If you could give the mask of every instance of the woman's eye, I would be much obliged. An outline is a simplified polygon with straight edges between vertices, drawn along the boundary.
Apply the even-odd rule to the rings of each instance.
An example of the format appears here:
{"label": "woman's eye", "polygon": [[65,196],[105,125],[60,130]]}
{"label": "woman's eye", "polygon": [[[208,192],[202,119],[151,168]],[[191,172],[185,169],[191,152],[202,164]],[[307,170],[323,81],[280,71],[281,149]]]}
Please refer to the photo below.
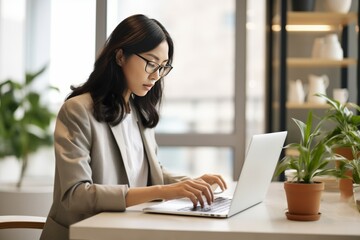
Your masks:
{"label": "woman's eye", "polygon": [[153,69],[157,68],[158,66],[156,63],[152,62],[148,62],[148,67],[152,68]]}

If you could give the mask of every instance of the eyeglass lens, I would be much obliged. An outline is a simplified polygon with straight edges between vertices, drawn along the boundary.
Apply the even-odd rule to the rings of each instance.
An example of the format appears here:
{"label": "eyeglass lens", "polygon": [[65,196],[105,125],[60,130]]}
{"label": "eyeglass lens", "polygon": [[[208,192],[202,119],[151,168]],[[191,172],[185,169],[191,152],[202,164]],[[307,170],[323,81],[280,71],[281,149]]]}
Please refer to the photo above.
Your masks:
{"label": "eyeglass lens", "polygon": [[173,68],[170,66],[162,66],[156,63],[149,61],[148,60],[146,67],[145,66],[145,71],[150,74],[154,73],[159,70],[159,75],[162,77],[166,76],[171,70]]}
{"label": "eyeglass lens", "polygon": [[154,62],[150,61],[138,54],[134,54],[144,60],[146,62],[145,71],[150,74],[154,73],[159,70],[159,73],[160,77],[164,77],[165,76],[171,71],[173,67],[171,65],[163,66],[160,65]]}

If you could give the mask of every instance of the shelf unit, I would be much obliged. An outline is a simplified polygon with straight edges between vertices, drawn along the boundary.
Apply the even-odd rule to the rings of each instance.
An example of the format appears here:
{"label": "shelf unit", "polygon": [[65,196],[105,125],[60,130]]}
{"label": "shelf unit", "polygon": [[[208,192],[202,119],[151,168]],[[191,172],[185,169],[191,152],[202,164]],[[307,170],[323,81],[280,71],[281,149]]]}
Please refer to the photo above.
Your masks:
{"label": "shelf unit", "polygon": [[[360,104],[360,87],[359,60],[348,57],[348,25],[354,23],[358,26],[360,22],[359,15],[353,11],[345,14],[341,13],[321,12],[294,12],[288,11],[287,0],[280,0],[280,10],[278,15],[273,14],[275,0],[269,0],[268,15],[269,32],[268,43],[268,61],[267,102],[267,114],[268,118],[266,127],[268,132],[287,130],[287,110],[294,109],[327,109],[327,104],[312,104],[308,103],[300,104],[292,104],[286,102],[287,96],[287,79],[288,68],[304,68],[308,69],[321,68],[337,68],[341,69],[341,82],[340,86],[343,88],[348,88],[348,67],[352,66],[356,66],[356,79],[357,103]],[[330,26],[332,32],[342,31],[342,35],[341,42],[344,53],[344,60],[334,60],[309,58],[287,57],[287,47],[288,33],[287,28],[294,25],[325,25]],[[274,95],[271,87],[274,85],[274,69],[278,69],[279,73],[279,94],[278,101],[274,101]],[[273,46],[275,32],[279,33],[280,42],[279,57],[275,60]],[[278,113],[279,129],[275,129],[273,121],[275,109]],[[357,56],[360,56],[359,52],[360,40],[357,36]],[[360,4],[358,4],[358,13],[360,9]]]}
{"label": "shelf unit", "polygon": [[[309,68],[330,67],[346,67],[357,64],[357,60],[348,58],[345,58],[341,60],[322,59],[302,58],[287,58],[286,62],[288,67],[304,67]],[[274,67],[278,67],[280,62],[276,61],[274,63]]]}
{"label": "shelf unit", "polygon": [[[286,104],[286,108],[290,110],[291,109],[327,109],[328,107],[328,105],[327,104],[313,103],[307,103],[309,102],[301,103],[291,103],[287,102]],[[274,102],[272,106],[273,109],[279,109],[279,104],[275,102]],[[351,104],[350,106],[349,104],[348,108],[352,108]]]}
{"label": "shelf unit", "polygon": [[[358,17],[357,13],[351,12],[347,13],[321,12],[293,12],[289,11],[285,14],[287,14],[287,24],[292,25],[331,25],[335,26],[338,25],[343,26],[356,21]],[[280,25],[281,21],[280,16],[279,15],[272,17],[272,25]]]}

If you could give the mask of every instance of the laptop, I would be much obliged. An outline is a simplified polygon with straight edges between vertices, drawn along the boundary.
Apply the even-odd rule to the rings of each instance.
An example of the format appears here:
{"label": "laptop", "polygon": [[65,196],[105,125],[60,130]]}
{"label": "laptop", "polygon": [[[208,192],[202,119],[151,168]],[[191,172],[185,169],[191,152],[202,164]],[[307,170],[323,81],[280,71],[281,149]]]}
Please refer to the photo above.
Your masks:
{"label": "laptop", "polygon": [[269,187],[287,135],[287,131],[277,132],[264,134],[254,135],[251,139],[242,169],[233,194],[230,196],[226,196],[225,192],[215,198],[213,203],[202,208],[199,206],[195,208],[190,200],[186,198],[170,200],[144,208],[143,211],[147,213],[172,214],[177,215],[200,216],[222,218],[227,218],[232,216],[262,202],[265,197]]}

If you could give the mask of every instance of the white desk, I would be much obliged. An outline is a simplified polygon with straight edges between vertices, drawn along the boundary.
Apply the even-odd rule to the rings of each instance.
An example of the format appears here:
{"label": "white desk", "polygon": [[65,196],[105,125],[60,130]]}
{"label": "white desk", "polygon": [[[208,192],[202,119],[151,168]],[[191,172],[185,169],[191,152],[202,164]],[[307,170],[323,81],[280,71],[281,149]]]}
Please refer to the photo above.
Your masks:
{"label": "white desk", "polygon": [[129,208],[125,213],[112,213],[104,212],[75,224],[70,227],[70,240],[108,240],[123,239],[132,240],[145,239],[152,240],[191,239],[208,240],[219,239],[223,240],[232,239],[244,239],[249,240],[256,239],[279,240],[285,239],[298,240],[308,239],[327,240],[335,240],[360,239],[360,214],[356,209],[352,202],[345,202],[340,200],[339,193],[335,192],[324,192],[321,207],[321,211],[322,215],[319,221],[311,222],[305,222],[291,221],[287,220],[284,213],[286,208],[286,200],[282,183],[272,183],[266,198],[264,202],[255,206],[228,219],[220,219],[193,217],[188,217],[153,214],[145,214],[140,210],[149,204],[144,204]]}

